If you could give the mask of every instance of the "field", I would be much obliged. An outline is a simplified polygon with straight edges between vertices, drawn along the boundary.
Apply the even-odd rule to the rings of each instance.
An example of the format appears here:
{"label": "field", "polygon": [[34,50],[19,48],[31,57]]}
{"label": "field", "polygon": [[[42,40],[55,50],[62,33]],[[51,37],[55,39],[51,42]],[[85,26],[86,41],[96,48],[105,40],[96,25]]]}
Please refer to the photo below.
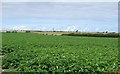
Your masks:
{"label": "field", "polygon": [[118,39],[116,38],[111,38],[91,37],[65,36],[61,36],[43,35],[31,33],[3,33],[2,40],[2,50],[1,50],[4,56],[2,60],[2,65],[3,69],[10,71],[15,71],[34,72],[77,72],[103,72],[115,70],[118,68]]}

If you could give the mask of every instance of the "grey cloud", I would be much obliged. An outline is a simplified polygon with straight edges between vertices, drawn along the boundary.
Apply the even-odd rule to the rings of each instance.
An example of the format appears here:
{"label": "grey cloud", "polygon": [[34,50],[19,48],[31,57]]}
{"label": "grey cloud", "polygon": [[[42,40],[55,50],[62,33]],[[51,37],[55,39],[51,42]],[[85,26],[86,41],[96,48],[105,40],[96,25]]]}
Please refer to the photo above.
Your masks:
{"label": "grey cloud", "polygon": [[108,3],[104,2],[102,3],[94,2],[96,3],[92,2],[94,3],[87,2],[83,3],[66,3],[50,2],[38,2],[40,3],[33,2],[31,3],[27,2],[23,2],[21,3],[4,3],[3,8],[4,10],[3,11],[5,20],[7,18],[18,18],[16,19],[23,18],[35,18],[39,19],[37,18],[43,19],[41,18],[56,19],[85,19],[89,18],[92,19],[96,18],[107,19],[116,18],[117,16],[117,5],[116,1],[115,3],[107,2]]}

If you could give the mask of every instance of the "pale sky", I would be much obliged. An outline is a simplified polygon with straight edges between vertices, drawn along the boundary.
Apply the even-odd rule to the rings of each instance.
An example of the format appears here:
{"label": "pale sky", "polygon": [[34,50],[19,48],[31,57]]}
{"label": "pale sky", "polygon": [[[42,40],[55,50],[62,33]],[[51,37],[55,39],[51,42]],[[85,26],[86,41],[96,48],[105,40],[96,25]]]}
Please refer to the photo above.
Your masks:
{"label": "pale sky", "polygon": [[118,2],[120,0],[0,0],[3,2]]}
{"label": "pale sky", "polygon": [[[72,31],[78,30],[81,31],[88,31],[92,32],[105,31],[117,32],[118,30],[118,3],[116,2],[6,2],[2,4],[3,14],[3,20],[1,21],[3,25],[2,24],[2,29],[5,30],[43,30],[51,30],[54,28],[55,30]],[[73,0],[69,0],[71,1]],[[0,17],[2,17],[1,15]]]}

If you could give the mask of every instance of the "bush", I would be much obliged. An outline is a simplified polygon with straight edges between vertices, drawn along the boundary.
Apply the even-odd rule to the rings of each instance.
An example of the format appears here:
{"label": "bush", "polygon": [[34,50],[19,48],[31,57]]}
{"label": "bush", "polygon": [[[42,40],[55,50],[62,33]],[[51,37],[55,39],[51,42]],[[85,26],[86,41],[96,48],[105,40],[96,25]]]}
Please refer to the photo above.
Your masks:
{"label": "bush", "polygon": [[17,33],[17,31],[12,31],[12,33]]}
{"label": "bush", "polygon": [[6,33],[10,33],[10,31],[6,31]]}
{"label": "bush", "polygon": [[30,33],[30,31],[26,31],[26,33]]}

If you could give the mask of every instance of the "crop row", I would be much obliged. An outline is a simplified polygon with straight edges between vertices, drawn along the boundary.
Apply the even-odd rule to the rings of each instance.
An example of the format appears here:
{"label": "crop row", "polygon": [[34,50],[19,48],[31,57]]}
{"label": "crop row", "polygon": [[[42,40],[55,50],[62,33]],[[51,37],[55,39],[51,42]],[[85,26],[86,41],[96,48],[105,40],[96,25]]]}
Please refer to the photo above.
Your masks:
{"label": "crop row", "polygon": [[87,37],[81,37],[63,36],[57,36],[41,35],[29,33],[3,33],[3,41],[2,45],[3,45],[1,52],[2,51],[4,55],[3,59],[3,63],[2,65],[3,69],[7,69],[13,71],[35,72],[78,72],[101,72],[110,71],[118,68],[117,63],[118,65],[117,44],[117,38],[105,38]]}

